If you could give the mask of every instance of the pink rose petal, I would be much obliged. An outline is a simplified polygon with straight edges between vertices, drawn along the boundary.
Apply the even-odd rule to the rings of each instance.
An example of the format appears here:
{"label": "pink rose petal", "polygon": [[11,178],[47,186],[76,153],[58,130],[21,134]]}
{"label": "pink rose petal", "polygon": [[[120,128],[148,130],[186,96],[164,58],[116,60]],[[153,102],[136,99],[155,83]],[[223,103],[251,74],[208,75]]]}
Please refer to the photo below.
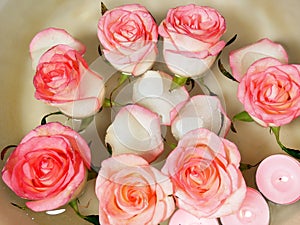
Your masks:
{"label": "pink rose petal", "polygon": [[278,60],[283,63],[288,63],[288,56],[286,52],[283,47],[279,44],[277,44],[266,38],[255,43],[237,50],[231,51],[229,57],[229,61],[232,72],[232,74],[237,81],[241,81],[242,78],[245,74],[251,64],[260,59],[268,57],[272,57]]}
{"label": "pink rose petal", "polygon": [[55,46],[59,44],[64,44],[69,46],[78,51],[81,55],[84,54],[86,48],[83,44],[76,40],[68,33],[65,30],[57,28],[48,28],[46,29],[41,31],[37,34],[35,35],[30,44],[30,53],[32,60],[32,66],[34,70],[38,64],[40,58],[46,51]]}

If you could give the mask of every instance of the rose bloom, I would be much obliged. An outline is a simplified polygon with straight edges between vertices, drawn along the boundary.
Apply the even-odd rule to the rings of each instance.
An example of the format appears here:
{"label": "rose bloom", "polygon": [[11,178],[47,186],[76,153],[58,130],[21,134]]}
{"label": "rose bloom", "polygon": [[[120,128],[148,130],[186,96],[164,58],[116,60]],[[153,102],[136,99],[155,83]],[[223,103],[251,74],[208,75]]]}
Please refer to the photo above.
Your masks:
{"label": "rose bloom", "polygon": [[259,60],[258,60],[250,66],[247,72],[241,81],[238,88],[238,98],[243,105],[245,109],[253,119],[261,125],[266,127],[271,126],[279,126],[287,124],[300,115],[300,65],[292,64],[283,64],[279,61],[273,58],[264,58]]}
{"label": "rose bloom", "polygon": [[[104,82],[101,76],[90,69],[85,61],[82,57],[84,51],[82,46],[75,41],[69,34],[62,30],[51,28],[49,28],[37,34],[33,39],[30,45],[30,50],[34,67],[37,62],[35,77],[33,82],[36,90],[35,97],[49,105],[58,107],[63,113],[70,117],[83,118],[93,115],[98,112],[102,105],[104,98]],[[75,49],[71,46],[78,47]],[[59,42],[64,44],[56,44]]]}
{"label": "rose bloom", "polygon": [[192,130],[199,128],[205,128],[217,134],[218,136],[223,137],[227,134],[230,128],[231,122],[227,116],[221,104],[219,99],[215,96],[201,95],[195,95],[188,100],[183,106],[178,113],[178,114],[172,122],[171,126],[171,130],[174,137],[178,140],[182,138],[185,134]]}
{"label": "rose bloom", "polygon": [[91,160],[90,150],[84,139],[77,133],[70,128],[55,122],[46,124],[38,127],[26,135],[9,157],[2,171],[2,179],[16,194],[22,198],[33,201],[26,202],[27,207],[34,211],[43,211],[55,209],[66,204],[78,195],[82,189],[87,178],[87,169],[89,169]]}
{"label": "rose bloom", "polygon": [[149,162],[154,161],[163,151],[163,141],[161,136],[160,117],[155,113],[144,107],[136,105],[127,105],[129,106],[122,107],[111,124],[106,131],[105,142],[107,144],[111,147],[112,155],[117,155],[127,153],[132,153],[137,154],[142,157]]}
{"label": "rose bloom", "polygon": [[163,50],[165,62],[171,71],[180,76],[187,77],[198,77],[210,68],[219,52],[223,49],[226,43],[220,40],[226,29],[225,19],[220,14],[218,11],[212,8],[191,4],[184,6],[180,6],[176,8],[169,9],[166,19],[162,21],[159,27],[159,33],[163,38]]}
{"label": "rose bloom", "polygon": [[164,72],[158,71],[152,71],[148,70],[144,75],[140,76],[134,84],[133,89],[132,100],[137,104],[147,108],[156,113],[160,115],[161,119],[161,124],[166,125],[170,125],[172,121],[176,116],[180,109],[189,98],[189,94],[184,86],[175,89],[170,92],[170,88],[172,83],[172,77]]}
{"label": "rose bloom", "polygon": [[270,40],[265,38],[260,40],[255,43],[230,52],[229,62],[234,78],[240,82],[238,89],[238,97],[245,109],[254,120],[263,126],[279,126],[290,123],[294,119],[300,115],[300,91],[299,87],[300,83],[300,65],[288,64],[288,56],[283,47],[279,44],[275,43]]}
{"label": "rose bloom", "polygon": [[151,166],[142,158],[133,154],[121,154],[123,155],[114,156],[103,161],[102,165],[97,177],[95,190],[99,201],[99,221],[101,225],[156,225],[170,217],[176,207],[172,196],[173,192],[173,188],[170,179],[155,168]]}
{"label": "rose bloom", "polygon": [[143,73],[149,69],[155,61],[158,51],[156,45],[158,38],[157,24],[155,22],[153,18],[146,8],[138,4],[130,4],[121,6],[108,11],[100,18],[98,25],[98,37],[103,47],[103,52],[105,57],[117,70],[137,76]]}
{"label": "rose bloom", "polygon": [[231,142],[218,136],[214,133],[204,128],[200,128],[191,131],[184,135],[179,142],[177,147],[170,153],[161,171],[171,178],[174,188],[174,194],[177,206],[182,209],[194,215],[199,218],[216,218],[233,213],[238,210],[242,203],[246,193],[246,185],[243,177],[239,169],[240,155],[236,146]]}

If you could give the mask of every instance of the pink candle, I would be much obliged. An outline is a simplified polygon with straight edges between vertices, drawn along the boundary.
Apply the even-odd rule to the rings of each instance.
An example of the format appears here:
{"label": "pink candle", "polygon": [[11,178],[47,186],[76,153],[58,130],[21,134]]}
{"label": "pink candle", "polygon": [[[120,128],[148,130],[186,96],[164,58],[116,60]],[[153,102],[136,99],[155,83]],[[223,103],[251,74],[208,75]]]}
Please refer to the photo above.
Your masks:
{"label": "pink candle", "polygon": [[268,225],[269,223],[269,208],[267,203],[261,194],[256,190],[248,187],[247,190],[245,199],[241,207],[236,213],[220,218],[223,225],[241,225],[245,224],[250,225]]}
{"label": "pink candle", "polygon": [[169,223],[169,225],[217,225],[219,224],[217,220],[218,219],[208,219],[202,218],[200,219],[181,209],[178,209],[173,215],[170,220]]}
{"label": "pink candle", "polygon": [[290,204],[295,202],[300,199],[300,163],[295,159],[289,156],[281,154],[276,154],[268,157],[261,162],[257,170],[256,175],[256,181],[258,188],[263,195],[271,201],[280,204]]}

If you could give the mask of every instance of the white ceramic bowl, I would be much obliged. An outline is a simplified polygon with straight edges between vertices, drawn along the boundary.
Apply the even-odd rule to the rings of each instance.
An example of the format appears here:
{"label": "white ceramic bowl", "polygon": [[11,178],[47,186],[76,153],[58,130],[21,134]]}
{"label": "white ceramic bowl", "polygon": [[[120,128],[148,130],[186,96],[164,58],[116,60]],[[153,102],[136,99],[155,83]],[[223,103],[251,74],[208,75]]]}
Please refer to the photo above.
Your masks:
{"label": "white ceramic bowl", "polygon": [[[35,100],[33,96],[34,91],[32,80],[34,72],[31,68],[31,63],[28,50],[29,43],[34,35],[39,31],[50,26],[64,28],[88,47],[84,58],[91,64],[98,56],[97,47],[99,43],[96,35],[97,23],[100,16],[100,0],[45,0],[41,1],[33,0],[20,1],[16,0],[0,0],[0,27],[1,31],[0,40],[0,57],[1,61],[0,74],[0,96],[1,100],[0,117],[0,149],[10,144],[17,144],[25,134],[38,125],[42,116],[55,110],[45,106],[42,102]],[[245,0],[241,1],[229,0],[224,1],[210,0],[196,0],[190,1],[176,0],[170,1],[154,0],[150,1],[106,0],[105,4],[109,8],[128,3],[140,3],[146,6],[159,23],[165,16],[168,8],[188,3],[193,3],[215,7],[226,19],[228,29],[223,39],[227,40],[235,34],[238,34],[238,40],[223,53],[223,62],[228,69],[226,54],[231,50],[256,41],[264,37],[268,37],[274,41],[279,42],[285,47],[289,55],[290,63],[300,63],[300,28],[299,24],[300,18],[299,10],[300,2],[296,0]],[[43,213],[32,213],[26,210],[22,210],[9,204],[13,202],[21,205],[24,203],[0,181],[0,225],[34,225],[67,224],[78,225],[89,224],[76,216],[72,210],[68,208],[66,212],[57,216],[50,216]],[[274,153],[281,152],[269,130],[261,127],[254,123],[239,123],[234,124],[239,133],[229,133],[228,138],[237,144],[240,150],[243,162],[253,164]],[[291,205],[283,206],[270,203],[271,225],[295,225],[300,223],[300,201]],[[236,97],[236,84],[221,75],[215,66],[213,70],[222,88],[227,112],[230,117],[241,111],[242,107]],[[298,119],[289,125],[282,128],[282,141],[288,146],[296,148],[300,146],[299,131],[300,120]],[[244,172],[248,186],[255,187],[254,180],[255,169]],[[3,168],[3,162],[0,162],[0,167]]]}

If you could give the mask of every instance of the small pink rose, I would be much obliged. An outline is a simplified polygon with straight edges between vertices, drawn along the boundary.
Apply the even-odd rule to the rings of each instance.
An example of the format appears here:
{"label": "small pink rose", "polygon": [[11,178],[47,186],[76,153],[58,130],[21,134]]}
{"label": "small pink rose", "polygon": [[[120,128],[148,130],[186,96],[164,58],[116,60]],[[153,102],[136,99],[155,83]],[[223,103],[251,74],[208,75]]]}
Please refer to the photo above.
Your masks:
{"label": "small pink rose", "polygon": [[181,6],[169,10],[166,19],[162,21],[159,27],[159,33],[164,39],[164,48],[163,50],[165,62],[171,71],[180,76],[187,77],[199,77],[207,70],[208,70],[215,60],[216,56],[225,47],[225,42],[220,40],[226,29],[225,19],[220,14],[218,11],[212,8],[190,4],[191,5]]}
{"label": "small pink rose", "polygon": [[170,125],[172,120],[174,119],[180,109],[189,98],[189,94],[184,86],[175,89],[170,92],[170,88],[172,83],[172,77],[164,72],[158,71],[147,71],[143,76],[139,77],[137,81],[133,84],[133,94],[132,98],[135,103],[142,106],[147,108],[156,113],[160,115],[161,119],[161,123],[164,125]]}
{"label": "small pink rose", "polygon": [[226,135],[230,128],[231,121],[227,116],[218,98],[214,96],[200,95],[196,95],[189,99],[189,101],[185,103],[178,113],[171,125],[171,129],[172,133],[177,140],[181,139],[185,134],[192,130],[199,128],[205,128],[217,134],[218,136],[223,137]]}
{"label": "small pink rose", "polygon": [[[65,39],[71,39],[71,37],[64,31],[52,28],[39,32],[33,39],[30,46],[32,57],[35,57],[40,54],[35,53],[46,49],[46,45],[49,45],[49,49],[42,53],[38,61],[34,78],[34,85],[36,90],[35,95],[36,98],[52,106],[58,107],[62,112],[68,116],[78,118],[82,118],[90,116],[98,112],[102,105],[104,98],[104,82],[101,76],[90,69],[85,61],[82,57],[82,53],[72,48],[73,44],[68,45],[64,44],[58,44],[60,38],[62,43],[66,43]],[[34,65],[37,59],[33,58]],[[42,45],[44,48],[39,49]]]}
{"label": "small pink rose", "polygon": [[19,196],[24,199],[33,200],[26,203],[27,207],[35,211],[43,211],[55,209],[66,204],[80,193],[85,183],[87,176],[87,169],[90,168],[91,157],[90,150],[87,144],[81,136],[70,128],[57,123],[49,123],[38,127],[26,135],[21,142],[9,157],[2,171],[2,180]]}
{"label": "small pink rose", "polygon": [[238,210],[242,203],[246,193],[246,185],[243,177],[239,169],[240,155],[236,146],[231,142],[218,136],[214,133],[206,129],[200,128],[191,131],[183,136],[178,145],[170,154],[167,159],[165,164],[162,169],[162,172],[170,177],[174,187],[174,194],[177,206],[182,209],[194,215],[199,218],[215,218],[230,214]]}
{"label": "small pink rose", "polygon": [[142,158],[133,154],[121,154],[123,155],[114,156],[103,161],[96,182],[95,192],[99,200],[99,220],[100,224],[105,225],[117,224],[120,225],[156,225],[170,217],[176,207],[172,196],[173,192],[173,188],[170,179],[155,168],[151,166]]}
{"label": "small pink rose", "polygon": [[157,24],[155,22],[153,18],[146,8],[138,4],[129,4],[127,5],[121,6],[108,11],[100,18],[98,25],[98,37],[104,49],[103,50],[105,58],[118,70],[124,72],[129,73],[135,76],[140,75],[149,69],[153,64],[156,58],[158,51],[156,45],[158,38]]}
{"label": "small pink rose", "polygon": [[288,56],[284,48],[279,44],[275,43],[268,39],[266,38],[260,40],[255,43],[242,48],[237,50],[231,51],[229,57],[229,61],[232,72],[232,74],[236,80],[240,82],[243,77],[246,73],[251,64],[258,60],[263,58],[270,57],[274,58],[280,61],[285,64],[289,63],[288,62]]}
{"label": "small pink rose", "polygon": [[155,113],[141,106],[135,105],[129,105],[124,107],[119,111],[114,120],[108,128],[106,132],[105,142],[111,146],[112,150],[112,156],[127,153],[133,153],[138,155],[150,162],[154,161],[162,152],[164,147],[163,142],[161,135],[160,121],[160,117]]}
{"label": "small pink rose", "polygon": [[292,64],[284,64],[273,58],[263,58],[256,61],[250,66],[241,81],[238,88],[238,97],[241,103],[243,103],[245,109],[253,119],[261,125],[266,127],[269,126],[279,126],[287,124],[300,115],[300,65]]}

